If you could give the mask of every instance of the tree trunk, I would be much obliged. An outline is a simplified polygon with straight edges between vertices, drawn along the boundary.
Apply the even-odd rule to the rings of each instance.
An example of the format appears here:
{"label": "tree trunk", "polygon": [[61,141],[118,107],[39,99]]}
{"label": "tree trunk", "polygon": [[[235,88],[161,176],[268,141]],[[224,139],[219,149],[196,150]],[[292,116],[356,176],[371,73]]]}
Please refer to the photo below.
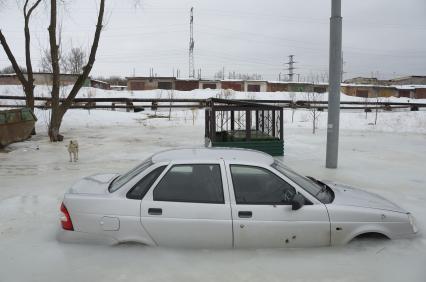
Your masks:
{"label": "tree trunk", "polygon": [[377,123],[378,111],[378,106],[376,106],[375,117],[374,125],[378,124]]}
{"label": "tree trunk", "polygon": [[63,136],[58,132],[60,132],[60,128],[64,114],[60,111],[52,109],[52,111],[51,118],[48,131],[49,137],[51,142],[54,142],[63,141]]}
{"label": "tree trunk", "polygon": [[50,51],[52,68],[52,90],[51,94],[52,98],[52,103],[51,108],[52,108],[50,124],[49,125],[49,134],[50,140],[54,142],[63,140],[63,136],[59,132],[63,116],[64,116],[66,112],[71,106],[76,96],[88,77],[95,61],[96,54],[101,34],[105,4],[105,0],[100,1],[99,11],[95,33],[88,61],[83,69],[83,73],[79,75],[70,92],[64,101],[60,104],[59,98],[60,86],[59,50],[59,46],[57,45],[56,34],[57,12],[57,0],[50,0],[51,4],[49,32]]}
{"label": "tree trunk", "polygon": [[[29,92],[26,92],[26,106],[32,110],[34,113],[34,103],[35,105],[33,90]],[[36,135],[36,132],[35,127],[34,127],[31,133],[31,135]]]}
{"label": "tree trunk", "polygon": [[62,121],[63,114],[60,108],[59,103],[60,79],[59,57],[58,52],[59,47],[56,40],[56,31],[57,15],[56,0],[51,0],[51,11],[50,24],[48,29],[49,33],[49,37],[50,49],[52,65],[52,88],[51,95],[52,99],[51,110],[51,117],[48,131],[50,139],[52,142],[62,141],[63,137],[59,133],[60,126]]}

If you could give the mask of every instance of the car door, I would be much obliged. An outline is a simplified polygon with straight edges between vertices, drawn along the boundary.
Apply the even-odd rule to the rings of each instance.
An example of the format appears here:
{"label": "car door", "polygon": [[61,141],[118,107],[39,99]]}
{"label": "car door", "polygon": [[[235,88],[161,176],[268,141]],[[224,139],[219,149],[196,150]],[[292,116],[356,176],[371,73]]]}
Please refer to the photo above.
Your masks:
{"label": "car door", "polygon": [[[240,163],[227,163],[226,169],[230,186],[230,195],[233,219],[234,241],[234,246],[238,248],[279,247],[324,246],[330,244],[330,224],[326,207],[289,180],[269,166],[248,165]],[[305,196],[305,205],[298,210],[292,210],[291,199],[296,192]]]}
{"label": "car door", "polygon": [[184,247],[231,248],[233,240],[231,211],[224,164],[220,162],[205,161],[193,163],[174,162],[169,165],[165,174],[148,192],[141,202],[141,223],[156,243],[161,246]]}

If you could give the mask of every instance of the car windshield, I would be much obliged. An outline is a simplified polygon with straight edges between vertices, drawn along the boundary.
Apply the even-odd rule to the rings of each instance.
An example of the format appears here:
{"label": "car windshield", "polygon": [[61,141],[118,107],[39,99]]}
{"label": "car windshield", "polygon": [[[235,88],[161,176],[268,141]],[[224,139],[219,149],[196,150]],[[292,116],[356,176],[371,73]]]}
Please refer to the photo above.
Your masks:
{"label": "car windshield", "polygon": [[321,201],[322,201],[319,196],[323,191],[324,185],[321,185],[311,179],[298,174],[290,169],[280,162],[276,160],[273,162],[272,167],[279,171],[285,176],[297,184],[312,195]]}
{"label": "car windshield", "polygon": [[122,175],[119,176],[112,181],[109,187],[109,190],[111,193],[116,191],[117,190],[136,176],[142,172],[153,164],[151,158],[149,158],[143,162],[126,173]]}

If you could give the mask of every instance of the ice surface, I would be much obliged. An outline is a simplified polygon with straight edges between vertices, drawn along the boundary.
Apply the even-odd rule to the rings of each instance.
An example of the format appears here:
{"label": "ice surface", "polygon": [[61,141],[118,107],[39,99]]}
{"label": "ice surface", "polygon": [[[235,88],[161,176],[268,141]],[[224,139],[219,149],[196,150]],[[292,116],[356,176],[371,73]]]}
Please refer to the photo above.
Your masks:
{"label": "ice surface", "polygon": [[[93,240],[76,243],[64,243],[56,239],[60,233],[59,208],[63,193],[78,179],[89,174],[125,171],[152,153],[173,147],[204,146],[203,111],[197,111],[195,125],[191,111],[173,111],[172,121],[164,118],[148,119],[147,113],[131,113],[94,110],[72,110],[67,113],[62,127],[65,140],[77,139],[80,147],[79,162],[69,163],[66,142],[50,143],[46,135],[48,111],[38,111],[37,135],[28,141],[8,146],[8,153],[0,153],[0,281],[233,281],[426,281],[426,240],[421,236],[413,240],[355,242],[346,246],[325,248],[268,250],[189,250],[150,248],[135,244],[128,244],[113,246]],[[285,124],[285,163],[301,173],[319,178],[335,180],[378,193],[413,213],[421,230],[426,230],[426,137],[425,112],[379,113],[378,125],[371,126],[372,113],[365,119],[365,113],[342,113],[339,164],[339,170],[325,170],[326,113],[321,113],[318,134],[312,135],[307,111],[296,111],[295,121],[291,124],[291,111],[286,111]]]}

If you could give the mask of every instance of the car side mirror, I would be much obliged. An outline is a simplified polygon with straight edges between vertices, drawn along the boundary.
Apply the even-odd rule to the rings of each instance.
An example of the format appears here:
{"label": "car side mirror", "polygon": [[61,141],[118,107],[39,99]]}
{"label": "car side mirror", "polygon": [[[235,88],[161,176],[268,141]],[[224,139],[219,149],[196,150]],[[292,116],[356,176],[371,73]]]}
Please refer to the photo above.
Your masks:
{"label": "car side mirror", "polygon": [[292,209],[293,210],[297,210],[301,208],[305,203],[305,199],[302,195],[297,193],[295,195],[291,201]]}

